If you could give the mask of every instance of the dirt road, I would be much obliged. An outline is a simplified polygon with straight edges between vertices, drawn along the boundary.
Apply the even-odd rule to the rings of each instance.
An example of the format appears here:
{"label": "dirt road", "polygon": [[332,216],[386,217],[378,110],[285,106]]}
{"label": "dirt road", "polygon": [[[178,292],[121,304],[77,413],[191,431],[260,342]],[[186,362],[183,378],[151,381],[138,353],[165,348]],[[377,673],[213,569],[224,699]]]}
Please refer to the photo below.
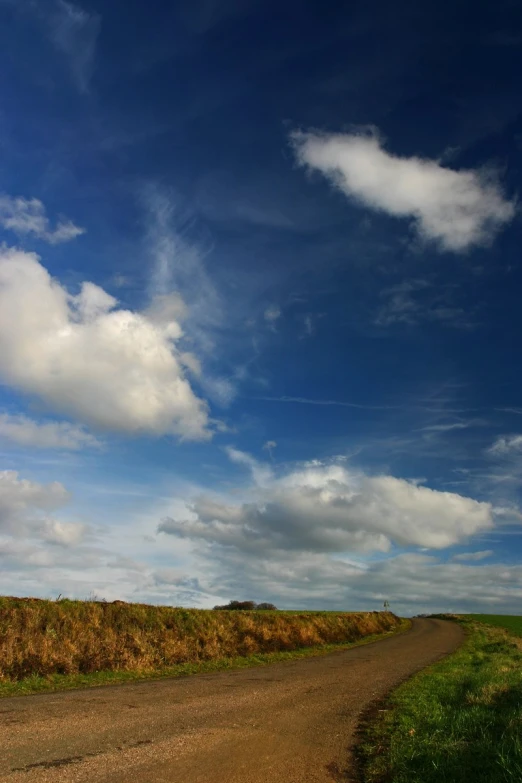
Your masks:
{"label": "dirt road", "polygon": [[457,624],[430,619],[417,619],[410,632],[351,650],[258,668],[193,677],[14,698],[0,700],[0,779],[17,783],[327,783],[352,780],[349,762],[359,713],[403,679],[454,649],[462,641],[463,633]]}

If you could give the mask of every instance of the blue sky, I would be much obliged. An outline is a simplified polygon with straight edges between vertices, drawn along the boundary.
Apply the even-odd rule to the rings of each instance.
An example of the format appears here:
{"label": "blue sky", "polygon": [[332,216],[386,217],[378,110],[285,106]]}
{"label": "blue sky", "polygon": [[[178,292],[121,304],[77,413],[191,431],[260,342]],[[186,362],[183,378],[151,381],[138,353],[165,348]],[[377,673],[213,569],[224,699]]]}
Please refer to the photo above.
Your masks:
{"label": "blue sky", "polygon": [[516,612],[522,595],[520,486],[522,481],[522,396],[518,349],[522,323],[521,221],[518,194],[522,177],[522,11],[511,0],[483,3],[338,3],[242,0],[71,2],[67,0],[0,0],[0,526],[0,592],[6,594],[118,598],[205,607],[231,599],[269,600],[282,607],[375,609],[387,599],[398,612],[481,610]]}

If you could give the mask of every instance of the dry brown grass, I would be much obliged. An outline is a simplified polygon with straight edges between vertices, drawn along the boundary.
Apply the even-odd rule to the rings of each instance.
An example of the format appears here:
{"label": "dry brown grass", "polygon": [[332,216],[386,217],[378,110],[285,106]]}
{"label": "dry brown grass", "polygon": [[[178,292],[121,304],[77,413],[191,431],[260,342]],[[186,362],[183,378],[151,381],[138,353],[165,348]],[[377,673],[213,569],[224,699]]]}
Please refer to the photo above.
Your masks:
{"label": "dry brown grass", "polygon": [[34,599],[0,598],[0,681],[16,681],[31,675],[68,674],[84,674],[100,671],[146,671],[184,663],[291,650],[319,645],[353,642],[367,636],[393,630],[400,621],[390,612],[351,613],[277,612],[241,612],[189,609],[133,604],[62,600],[56,602]]}

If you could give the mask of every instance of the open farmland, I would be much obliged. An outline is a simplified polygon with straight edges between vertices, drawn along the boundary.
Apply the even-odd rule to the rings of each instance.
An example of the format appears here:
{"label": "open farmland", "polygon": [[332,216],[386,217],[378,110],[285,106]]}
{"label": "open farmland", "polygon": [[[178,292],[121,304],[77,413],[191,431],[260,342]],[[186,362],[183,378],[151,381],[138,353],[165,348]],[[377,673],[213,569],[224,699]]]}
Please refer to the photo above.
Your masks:
{"label": "open farmland", "polygon": [[483,623],[492,626],[503,628],[507,630],[511,633],[518,636],[522,636],[522,616],[501,615],[481,614],[474,614],[470,615],[461,615],[471,621]]}

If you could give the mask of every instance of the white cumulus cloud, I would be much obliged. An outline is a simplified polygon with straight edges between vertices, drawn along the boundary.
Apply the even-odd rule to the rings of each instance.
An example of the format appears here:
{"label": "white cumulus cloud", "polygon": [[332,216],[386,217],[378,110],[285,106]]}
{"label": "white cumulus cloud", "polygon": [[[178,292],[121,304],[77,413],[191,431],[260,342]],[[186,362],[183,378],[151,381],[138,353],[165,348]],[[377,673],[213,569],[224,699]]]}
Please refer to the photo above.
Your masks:
{"label": "white cumulus cloud", "polygon": [[69,547],[76,546],[82,543],[88,530],[87,526],[80,523],[66,522],[55,520],[47,520],[43,526],[41,533],[41,537],[46,543]]}
{"label": "white cumulus cloud", "polygon": [[69,494],[63,485],[57,482],[45,485],[25,479],[21,479],[16,471],[6,470],[0,472],[0,532],[15,535],[21,535],[26,534],[28,529],[34,524],[48,523],[47,517],[49,513],[58,509],[68,502]]}
{"label": "white cumulus cloud", "polygon": [[0,440],[4,439],[25,447],[48,449],[78,450],[85,447],[96,447],[101,445],[100,441],[82,427],[66,422],[38,422],[24,415],[16,415],[5,413],[0,413]]}
{"label": "white cumulus cloud", "polygon": [[293,551],[320,553],[387,552],[393,544],[441,549],[454,545],[480,531],[493,527],[492,508],[490,504],[453,493],[437,491],[416,483],[386,475],[370,476],[350,470],[342,465],[317,462],[276,478],[249,456],[231,449],[228,454],[235,462],[251,469],[255,482],[240,503],[227,502],[208,496],[200,496],[190,504],[185,518],[165,518],[160,525],[160,531],[183,538],[203,541],[213,545],[234,549],[249,555],[271,557],[273,553]]}
{"label": "white cumulus cloud", "polygon": [[70,220],[62,219],[52,228],[43,203],[37,198],[28,199],[21,197],[13,197],[4,194],[0,196],[0,226],[15,233],[19,236],[31,234],[42,240],[52,244],[59,244],[73,239],[85,233],[85,229],[77,226]]}
{"label": "white cumulus cloud", "polygon": [[184,374],[183,362],[176,344],[183,335],[180,325],[173,317],[153,320],[145,314],[118,308],[116,299],[91,282],[83,283],[79,295],[73,296],[40,265],[38,256],[13,249],[0,250],[0,376],[5,383],[42,399],[52,408],[96,428],[130,433],[173,434],[185,439],[203,439],[209,437],[207,404],[195,395]]}
{"label": "white cumulus cloud", "polygon": [[444,251],[463,252],[473,246],[488,244],[496,232],[514,217],[516,205],[505,198],[498,184],[482,172],[474,170],[453,170],[441,165],[438,161],[416,157],[400,157],[386,151],[377,135],[369,132],[331,134],[316,132],[295,132],[292,138],[299,163],[323,174],[336,187],[349,197],[364,205],[397,217],[411,218],[420,237],[436,242]]}
{"label": "white cumulus cloud", "polygon": [[[13,564],[13,558],[24,569],[30,572],[37,566],[53,566],[55,560],[51,550],[57,551],[61,548],[71,549],[80,547],[92,531],[88,525],[55,518],[54,514],[70,501],[70,496],[65,487],[59,482],[44,484],[21,478],[15,470],[0,471],[0,562],[3,570]],[[86,557],[83,563],[78,563],[76,567],[89,566]],[[12,593],[16,589],[13,584]]]}

